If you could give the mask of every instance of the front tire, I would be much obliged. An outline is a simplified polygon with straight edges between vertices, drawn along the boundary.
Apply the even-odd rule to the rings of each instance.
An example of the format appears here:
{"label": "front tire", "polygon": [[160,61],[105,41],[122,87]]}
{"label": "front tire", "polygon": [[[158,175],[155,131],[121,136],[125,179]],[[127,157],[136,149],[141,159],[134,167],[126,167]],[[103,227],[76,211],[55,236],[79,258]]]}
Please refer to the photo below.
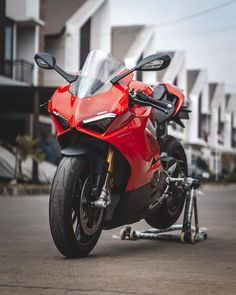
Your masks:
{"label": "front tire", "polygon": [[91,191],[89,179],[89,162],[88,158],[79,156],[81,157],[63,157],[60,163],[55,174],[51,189],[49,207],[49,218],[50,228],[54,243],[61,254],[68,258],[75,258],[87,256],[95,246],[101,233],[102,225],[103,209],[93,207],[91,204],[94,200],[91,194]]}
{"label": "front tire", "polygon": [[[145,219],[148,224],[155,228],[160,229],[166,229],[175,223],[181,214],[184,205],[186,194],[186,190],[180,191],[176,190],[172,190],[170,193],[168,198],[164,201],[162,206],[156,212],[149,216]],[[188,173],[187,162],[185,151],[180,142],[173,137],[172,136],[168,136],[161,146],[162,151],[167,153],[169,156],[179,160],[180,171],[175,171],[173,177],[178,177],[180,173],[182,175],[187,177]]]}

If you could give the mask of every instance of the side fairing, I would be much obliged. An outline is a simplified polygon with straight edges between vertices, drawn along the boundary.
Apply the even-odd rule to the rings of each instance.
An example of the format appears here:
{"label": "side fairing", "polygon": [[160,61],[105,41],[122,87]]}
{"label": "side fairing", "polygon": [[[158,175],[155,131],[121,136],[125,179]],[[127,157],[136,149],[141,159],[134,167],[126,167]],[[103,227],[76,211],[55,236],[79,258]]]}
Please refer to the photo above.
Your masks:
{"label": "side fairing", "polygon": [[117,117],[107,131],[103,135],[91,131],[81,126],[77,128],[79,131],[108,142],[118,149],[128,162],[131,170],[130,176],[126,187],[126,191],[129,191],[137,189],[151,182],[155,171],[163,169],[160,160],[160,147],[154,136],[148,128],[148,120],[150,116],[151,108],[149,107],[134,106],[132,109]]}
{"label": "side fairing", "polygon": [[150,113],[150,108],[142,107],[133,107],[131,114],[131,119],[122,127],[110,134],[106,134],[106,140],[116,147],[124,156],[128,161],[130,165],[131,169],[131,174],[125,191],[130,191],[141,187],[151,182],[153,178],[153,175],[156,170],[162,170],[160,158],[160,148],[156,140],[152,134],[147,127],[147,123]]}

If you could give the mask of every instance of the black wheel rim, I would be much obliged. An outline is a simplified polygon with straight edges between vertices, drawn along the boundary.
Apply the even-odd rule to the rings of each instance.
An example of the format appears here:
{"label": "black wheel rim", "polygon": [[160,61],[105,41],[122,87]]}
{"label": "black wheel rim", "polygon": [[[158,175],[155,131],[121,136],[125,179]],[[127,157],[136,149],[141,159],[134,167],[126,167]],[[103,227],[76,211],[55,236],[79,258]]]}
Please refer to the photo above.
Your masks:
{"label": "black wheel rim", "polygon": [[82,245],[86,245],[90,243],[95,237],[100,230],[102,219],[103,214],[102,209],[92,207],[91,203],[95,200],[92,196],[89,182],[88,173],[85,173],[84,177],[79,178],[75,186],[72,201],[71,219],[74,235],[78,243]]}
{"label": "black wheel rim", "polygon": [[[183,188],[183,190],[178,190],[175,185],[172,185],[168,193],[168,197],[166,201],[167,210],[171,215],[176,213],[179,209],[180,205],[182,204],[182,200],[185,196],[186,192]],[[175,171],[173,175],[173,177],[184,177],[186,173],[184,165],[184,163],[180,163],[178,171]],[[182,161],[181,156],[177,152],[172,155],[171,156],[181,161]]]}

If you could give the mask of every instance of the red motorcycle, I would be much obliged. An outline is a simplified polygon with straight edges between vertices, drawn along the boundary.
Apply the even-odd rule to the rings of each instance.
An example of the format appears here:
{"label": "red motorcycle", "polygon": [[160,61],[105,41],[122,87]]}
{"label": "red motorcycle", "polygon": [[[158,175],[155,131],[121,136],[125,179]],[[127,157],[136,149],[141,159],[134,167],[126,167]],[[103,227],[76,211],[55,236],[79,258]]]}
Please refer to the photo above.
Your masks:
{"label": "red motorcycle", "polygon": [[159,84],[153,89],[143,82],[132,80],[134,71],[152,71],[165,69],[170,63],[170,56],[164,53],[154,54],[143,59],[133,68],[129,70],[117,59],[104,51],[96,50],[90,52],[81,71],[76,75],[68,74],[57,65],[54,57],[48,53],[39,53],[35,55],[35,62],[44,69],[54,69],[69,82],[56,90],[48,103],[48,110],[57,130],[59,143],[61,150],[62,158],[55,174],[51,189],[49,211],[50,228],[55,245],[63,255],[70,258],[86,256],[95,246],[103,229],[111,229],[126,224],[132,224],[144,218],[153,228],[164,229],[169,227],[176,222],[182,211],[186,195],[186,189],[183,182],[173,181],[167,179],[184,179],[187,175],[187,164],[185,152],[180,142],[173,137],[167,135],[167,125],[171,120],[184,127],[181,119],[188,119],[188,110],[184,105],[184,94],[176,86],[166,83]]}

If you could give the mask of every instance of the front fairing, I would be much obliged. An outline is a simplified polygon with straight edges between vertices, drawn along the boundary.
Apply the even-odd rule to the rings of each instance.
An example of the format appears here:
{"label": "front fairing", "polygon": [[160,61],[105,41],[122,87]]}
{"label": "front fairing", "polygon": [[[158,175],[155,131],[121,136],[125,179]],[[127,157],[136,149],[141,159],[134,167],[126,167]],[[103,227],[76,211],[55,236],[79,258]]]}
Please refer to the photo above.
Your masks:
{"label": "front fairing", "polygon": [[128,85],[133,76],[131,73],[130,75],[125,78],[121,80],[119,84],[113,85],[111,89],[106,92],[86,98],[80,99],[71,94],[69,90],[70,85],[65,85],[58,88],[53,95],[49,103],[49,114],[53,111],[59,113],[60,115],[68,120],[70,128],[64,130],[53,116],[52,117],[56,127],[58,135],[60,135],[68,131],[73,128],[83,128],[83,124],[82,121],[86,119],[91,118],[100,114],[109,113],[115,113],[116,115],[120,115],[128,110]]}

